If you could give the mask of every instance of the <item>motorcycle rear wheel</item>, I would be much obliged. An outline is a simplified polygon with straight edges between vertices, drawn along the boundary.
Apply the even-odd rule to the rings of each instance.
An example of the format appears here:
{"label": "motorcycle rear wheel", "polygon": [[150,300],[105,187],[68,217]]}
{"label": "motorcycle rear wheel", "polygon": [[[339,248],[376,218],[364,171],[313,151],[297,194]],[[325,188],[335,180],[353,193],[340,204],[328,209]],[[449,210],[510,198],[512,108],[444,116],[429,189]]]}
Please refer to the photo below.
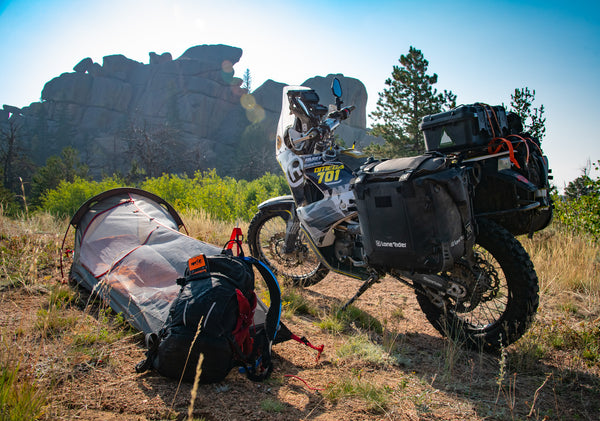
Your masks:
{"label": "motorcycle rear wheel", "polygon": [[442,335],[474,349],[494,352],[518,340],[529,328],[535,316],[539,302],[539,294],[538,279],[532,263],[527,253],[519,242],[505,229],[496,223],[488,220],[478,221],[479,233],[476,240],[475,251],[478,258],[478,265],[486,274],[485,278],[494,281],[495,286],[483,292],[483,299],[473,308],[461,307],[446,296],[444,307],[434,305],[422,286],[417,286],[416,290],[418,303],[429,321]]}
{"label": "motorcycle rear wheel", "polygon": [[308,286],[316,284],[328,274],[329,270],[319,259],[306,240],[304,232],[300,230],[294,249],[291,253],[284,253],[284,242],[286,231],[286,223],[291,216],[289,212],[280,210],[276,211],[261,210],[255,215],[250,223],[248,233],[248,243],[252,256],[262,261],[277,275],[290,280],[295,286]]}

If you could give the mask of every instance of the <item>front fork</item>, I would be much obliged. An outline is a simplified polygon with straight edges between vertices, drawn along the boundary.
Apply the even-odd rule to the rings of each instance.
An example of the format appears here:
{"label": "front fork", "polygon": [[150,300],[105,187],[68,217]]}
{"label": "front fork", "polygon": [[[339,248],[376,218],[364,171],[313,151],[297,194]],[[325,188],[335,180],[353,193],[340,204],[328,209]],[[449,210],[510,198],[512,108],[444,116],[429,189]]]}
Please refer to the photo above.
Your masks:
{"label": "front fork", "polygon": [[286,230],[284,242],[284,253],[287,254],[291,253],[295,251],[298,237],[300,230],[300,222],[297,216],[294,212],[286,222]]}

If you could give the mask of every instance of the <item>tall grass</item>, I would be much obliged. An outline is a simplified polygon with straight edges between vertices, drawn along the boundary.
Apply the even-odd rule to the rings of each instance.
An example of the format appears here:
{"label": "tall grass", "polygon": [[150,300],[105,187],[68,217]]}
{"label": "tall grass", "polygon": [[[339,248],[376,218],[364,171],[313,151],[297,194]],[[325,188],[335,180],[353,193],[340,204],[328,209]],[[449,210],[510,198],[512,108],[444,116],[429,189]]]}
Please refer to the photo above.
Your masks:
{"label": "tall grass", "polygon": [[561,295],[565,293],[575,294],[584,301],[590,309],[597,305],[600,300],[600,245],[590,237],[561,229],[555,225],[544,231],[537,233],[530,239],[524,236],[519,238],[529,254],[536,270],[540,281],[540,288],[542,295]]}
{"label": "tall grass", "polygon": [[[14,328],[0,327],[0,419],[60,418],[66,404],[53,395],[61,383],[76,384],[70,376],[82,364],[89,370],[107,367],[110,351],[123,336],[123,326],[117,324],[118,317],[100,309],[97,317],[79,313],[76,296],[71,293],[66,285],[53,287],[57,279],[48,275],[57,272],[58,246],[67,224],[65,219],[55,219],[48,214],[40,213],[11,219],[0,214],[0,275],[5,279],[6,274],[20,280],[8,288],[27,291],[30,285],[41,286],[35,293],[36,297],[45,295],[40,312],[24,333],[15,333]],[[507,404],[512,412],[514,404],[515,369],[521,377],[538,369],[539,360],[556,351],[574,356],[581,361],[566,362],[579,370],[588,366],[595,370],[600,366],[600,332],[597,321],[600,297],[600,247],[589,239],[564,232],[555,226],[534,235],[533,239],[519,238],[530,254],[540,279],[542,295],[564,305],[565,300],[553,299],[565,293],[583,301],[592,316],[578,318],[573,324],[568,315],[551,311],[547,313],[549,320],[540,319],[523,339],[508,349],[505,363],[500,367],[508,371],[498,376],[501,381],[495,390],[507,395]],[[345,312],[332,311],[323,317],[339,327],[325,329],[344,336],[346,344],[338,350],[337,357],[348,362],[323,394],[324,399],[331,402],[359,400],[365,402],[368,410],[377,414],[384,414],[398,398],[399,391],[406,386],[406,379],[395,389],[374,384],[369,380],[343,372],[365,365],[374,364],[383,370],[390,364],[402,366],[401,346],[385,342],[387,331],[358,309],[351,308]],[[235,222],[222,222],[213,218],[205,211],[188,208],[180,212],[191,236],[222,246],[229,238]],[[448,342],[448,348],[441,355],[450,365],[440,366],[439,381],[451,384],[468,362],[455,352],[459,346]],[[21,349],[32,349],[32,341],[57,348],[56,361],[50,366],[41,354],[34,351],[29,352],[27,365],[19,363]],[[303,309],[308,306],[299,292],[290,291],[283,296],[294,314],[316,314],[318,309]],[[8,340],[18,343],[11,358],[2,345]],[[418,409],[423,402],[420,397],[432,390],[428,388],[419,395],[411,394]],[[280,407],[264,403],[263,412],[279,412]],[[240,223],[243,233],[247,232],[247,223]],[[537,385],[541,388],[545,384],[543,376]],[[424,360],[417,355],[415,365]],[[383,345],[376,345],[382,335]],[[47,393],[42,391],[41,386],[49,388]],[[565,311],[575,311],[566,306]]]}
{"label": "tall grass", "polygon": [[14,347],[6,343],[3,339],[0,345],[0,419],[9,421],[16,420],[36,420],[43,416],[48,397],[44,390],[38,386],[36,381],[30,376],[23,372],[19,356],[15,355]]}
{"label": "tall grass", "polygon": [[179,213],[181,216],[189,235],[202,241],[219,246],[224,246],[230,238],[233,228],[237,226],[241,229],[244,234],[248,231],[248,222],[244,221],[231,222],[219,220],[214,218],[204,209],[199,209],[187,208]]}

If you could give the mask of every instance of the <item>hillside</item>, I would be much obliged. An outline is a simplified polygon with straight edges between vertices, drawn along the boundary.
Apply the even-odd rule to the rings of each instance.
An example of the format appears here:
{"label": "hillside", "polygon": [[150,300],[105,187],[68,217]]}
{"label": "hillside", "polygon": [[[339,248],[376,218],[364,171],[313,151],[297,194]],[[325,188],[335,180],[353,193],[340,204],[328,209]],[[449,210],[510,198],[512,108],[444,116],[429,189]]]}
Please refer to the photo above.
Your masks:
{"label": "hillside", "polygon": [[[537,320],[528,334],[497,356],[469,351],[443,338],[425,321],[411,290],[387,278],[367,291],[356,303],[356,310],[339,320],[331,310],[355,293],[360,282],[332,274],[316,285],[300,291],[284,284],[284,323],[296,333],[326,347],[318,363],[313,351],[291,342],[274,346],[275,371],[266,383],[253,383],[233,370],[223,383],[200,386],[192,410],[194,419],[278,420],[283,419],[352,420],[441,420],[570,419],[597,420],[600,409],[600,324],[598,247],[550,227],[530,240],[521,239],[532,257],[540,279],[542,295]],[[187,419],[192,393],[190,385],[169,380],[152,373],[136,374],[133,368],[144,357],[143,339],[101,304],[60,276],[60,247],[67,223],[42,214],[32,218],[13,220],[0,215],[0,246],[2,265],[0,283],[0,412],[38,402],[40,419],[131,420]],[[220,245],[228,238],[232,225],[214,222],[197,213],[182,215],[192,235]],[[67,247],[72,247],[72,234],[67,237]]]}

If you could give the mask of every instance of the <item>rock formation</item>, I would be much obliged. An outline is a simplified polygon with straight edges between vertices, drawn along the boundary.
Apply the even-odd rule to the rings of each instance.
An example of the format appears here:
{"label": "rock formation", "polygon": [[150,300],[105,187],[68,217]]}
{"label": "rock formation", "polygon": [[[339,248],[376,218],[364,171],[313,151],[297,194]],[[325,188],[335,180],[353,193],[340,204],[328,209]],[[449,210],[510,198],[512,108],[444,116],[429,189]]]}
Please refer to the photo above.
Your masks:
{"label": "rock formation", "polygon": [[[273,141],[281,104],[281,94],[284,84],[268,80],[249,96],[241,86],[242,81],[234,76],[234,66],[243,54],[241,49],[224,45],[201,45],[190,48],[174,61],[170,53],[150,53],[149,64],[144,64],[120,55],[105,56],[101,65],[88,58],[81,60],[70,73],[65,73],[47,82],[42,91],[42,101],[20,109],[6,105],[0,112],[0,126],[12,118],[19,120],[23,146],[38,165],[42,165],[47,157],[59,154],[64,147],[73,146],[79,150],[82,158],[96,175],[128,172],[137,154],[160,155],[153,162],[158,172],[166,171],[191,174],[196,170],[216,168],[221,175],[237,175],[231,165],[237,160],[248,159],[248,153],[240,157],[240,150],[269,155],[267,159],[256,159],[261,171],[278,171],[273,154]],[[366,108],[367,94],[363,84],[356,79],[335,75],[342,81],[345,104],[355,104],[358,109],[339,132],[348,144],[356,141],[363,146],[373,140],[366,135]],[[333,75],[308,79],[304,84],[318,91],[323,104],[334,103],[330,88]],[[151,148],[160,143],[162,148]]]}

